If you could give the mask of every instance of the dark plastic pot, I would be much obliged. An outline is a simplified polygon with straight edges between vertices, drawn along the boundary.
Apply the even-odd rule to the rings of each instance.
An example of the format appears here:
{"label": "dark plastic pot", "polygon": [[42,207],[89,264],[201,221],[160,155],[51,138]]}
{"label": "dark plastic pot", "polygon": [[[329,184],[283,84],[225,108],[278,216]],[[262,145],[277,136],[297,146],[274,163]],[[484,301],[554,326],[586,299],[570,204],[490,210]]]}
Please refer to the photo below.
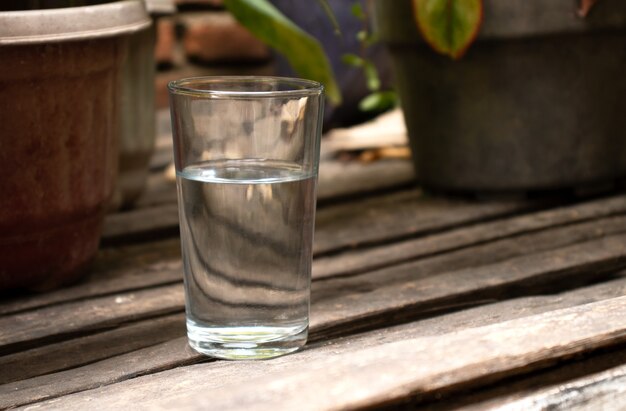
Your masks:
{"label": "dark plastic pot", "polygon": [[0,289],[24,287],[35,289],[48,289],[77,279],[97,251],[104,211],[112,193],[117,167],[118,110],[120,70],[125,54],[128,35],[151,24],[143,5],[140,1],[125,1],[96,6],[30,11],[0,12],[0,176]]}
{"label": "dark plastic pot", "polygon": [[626,176],[626,3],[620,0],[602,0],[585,20],[577,17],[573,0],[485,1],[484,23],[477,40],[459,62],[437,54],[424,44],[415,26],[410,0],[377,0],[375,4],[378,29],[392,56],[396,77],[397,90],[400,94],[419,180],[426,186],[447,190],[476,191],[523,191],[561,189],[611,181]]}

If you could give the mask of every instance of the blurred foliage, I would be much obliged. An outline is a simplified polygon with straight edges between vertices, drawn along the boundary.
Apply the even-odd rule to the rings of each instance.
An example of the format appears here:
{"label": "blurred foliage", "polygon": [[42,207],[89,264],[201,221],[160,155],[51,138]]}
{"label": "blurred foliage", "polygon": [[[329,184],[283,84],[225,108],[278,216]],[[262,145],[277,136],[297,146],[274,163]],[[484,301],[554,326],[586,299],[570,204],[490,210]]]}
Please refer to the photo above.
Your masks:
{"label": "blurred foliage", "polygon": [[[301,77],[317,81],[324,84],[328,99],[335,104],[341,104],[341,94],[327,57],[322,47],[318,41],[298,27],[267,0],[225,0],[224,4],[240,23],[250,30],[259,39],[285,56],[290,65]],[[338,25],[330,8],[326,1],[320,0],[320,4],[324,9],[326,13],[332,16],[331,21],[337,31]]]}
{"label": "blurred foliage", "polygon": [[390,90],[384,91],[380,91],[381,83],[377,68],[373,62],[366,58],[368,47],[376,43],[377,39],[375,35],[369,28],[367,14],[362,8],[361,3],[354,3],[351,8],[352,14],[363,23],[363,29],[358,32],[356,37],[361,45],[361,55],[351,54],[345,54],[342,58],[343,63],[355,67],[362,69],[365,77],[367,88],[371,93],[362,99],[359,103],[359,108],[363,111],[385,111],[397,105],[397,96],[395,92]]}
{"label": "blurred foliage", "polygon": [[[483,12],[483,0],[412,0],[416,23],[426,42],[436,51],[455,59],[461,58],[475,39],[482,24]],[[578,16],[585,17],[598,0],[579,0]]]}

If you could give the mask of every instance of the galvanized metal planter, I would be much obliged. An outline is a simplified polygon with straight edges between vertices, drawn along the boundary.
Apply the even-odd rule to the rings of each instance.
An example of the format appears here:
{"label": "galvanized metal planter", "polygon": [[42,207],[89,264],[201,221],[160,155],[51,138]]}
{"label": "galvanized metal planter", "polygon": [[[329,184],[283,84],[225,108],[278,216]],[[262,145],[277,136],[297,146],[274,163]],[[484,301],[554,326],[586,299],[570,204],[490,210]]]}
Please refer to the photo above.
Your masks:
{"label": "galvanized metal planter", "polygon": [[[156,135],[155,125],[156,121],[155,94],[155,66],[154,49],[156,38],[155,23],[129,35],[128,56],[123,65],[122,76],[121,101],[119,107],[120,114],[119,159],[119,173],[112,208],[131,207],[145,188],[149,170],[149,165],[154,149]],[[146,0],[147,10],[153,19],[172,14],[177,10],[172,0]]]}
{"label": "galvanized metal planter", "polygon": [[485,1],[484,23],[477,40],[460,62],[438,55],[423,43],[414,23],[410,0],[377,0],[376,18],[380,34],[391,52],[395,69],[397,89],[400,94],[419,180],[426,186],[447,190],[476,191],[519,191],[559,189],[610,181],[626,176],[626,3],[620,0],[602,0],[585,20],[575,15],[575,2],[569,0]]}
{"label": "galvanized metal planter", "polygon": [[120,116],[119,149],[119,171],[113,207],[117,208],[124,206],[131,206],[143,191],[147,180],[150,159],[154,150],[155,138],[155,70],[154,49],[155,35],[154,26],[152,25],[129,36],[129,50],[127,59],[123,65],[122,75],[121,101],[119,106]]}

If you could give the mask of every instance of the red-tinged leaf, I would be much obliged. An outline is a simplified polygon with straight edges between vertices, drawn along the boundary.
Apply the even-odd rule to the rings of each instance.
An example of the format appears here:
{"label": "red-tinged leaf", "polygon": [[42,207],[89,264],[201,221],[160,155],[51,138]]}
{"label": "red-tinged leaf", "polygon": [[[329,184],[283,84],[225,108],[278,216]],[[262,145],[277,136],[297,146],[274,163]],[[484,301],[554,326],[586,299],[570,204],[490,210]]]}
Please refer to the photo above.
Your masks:
{"label": "red-tinged leaf", "polygon": [[578,11],[578,15],[581,17],[586,17],[589,12],[598,0],[580,0],[580,5]]}
{"label": "red-tinged leaf", "polygon": [[475,39],[482,23],[483,7],[482,0],[413,0],[414,15],[419,29],[427,43],[438,52],[456,59],[460,58]]}

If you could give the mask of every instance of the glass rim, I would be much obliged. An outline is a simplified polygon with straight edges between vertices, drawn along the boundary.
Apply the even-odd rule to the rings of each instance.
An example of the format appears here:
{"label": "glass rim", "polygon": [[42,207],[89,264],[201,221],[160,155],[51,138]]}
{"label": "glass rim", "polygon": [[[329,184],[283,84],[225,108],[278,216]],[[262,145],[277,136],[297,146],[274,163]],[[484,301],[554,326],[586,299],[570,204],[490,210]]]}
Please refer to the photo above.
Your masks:
{"label": "glass rim", "polygon": [[[324,87],[321,83],[311,80],[290,77],[270,76],[199,76],[195,77],[190,77],[168,82],[168,89],[171,94],[178,94],[207,97],[225,98],[232,97],[265,98],[272,97],[301,97],[321,95],[323,93]],[[256,84],[263,83],[272,83],[284,85],[291,87],[285,90],[272,90],[268,91],[252,90],[232,90],[206,89],[198,88],[197,85],[213,84],[218,85],[224,83],[241,83],[242,85],[246,83]]]}

